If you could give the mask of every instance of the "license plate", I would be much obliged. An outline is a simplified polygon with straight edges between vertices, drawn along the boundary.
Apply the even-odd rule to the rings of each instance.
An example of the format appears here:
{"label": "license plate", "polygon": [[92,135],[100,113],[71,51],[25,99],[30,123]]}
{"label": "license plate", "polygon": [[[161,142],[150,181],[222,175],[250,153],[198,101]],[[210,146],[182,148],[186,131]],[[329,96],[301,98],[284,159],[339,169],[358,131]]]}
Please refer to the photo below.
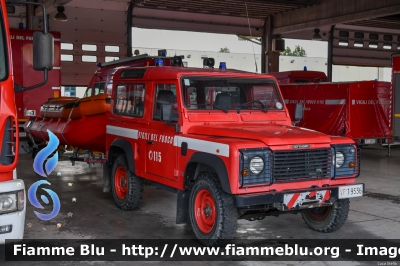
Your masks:
{"label": "license plate", "polygon": [[26,137],[26,133],[24,132],[20,132],[19,135],[19,137]]}
{"label": "license plate", "polygon": [[376,139],[365,139],[364,142],[366,144],[375,144],[376,143]]}
{"label": "license plate", "polygon": [[339,187],[338,196],[339,199],[359,197],[363,195],[363,185],[361,184],[357,184],[359,185],[341,186]]}

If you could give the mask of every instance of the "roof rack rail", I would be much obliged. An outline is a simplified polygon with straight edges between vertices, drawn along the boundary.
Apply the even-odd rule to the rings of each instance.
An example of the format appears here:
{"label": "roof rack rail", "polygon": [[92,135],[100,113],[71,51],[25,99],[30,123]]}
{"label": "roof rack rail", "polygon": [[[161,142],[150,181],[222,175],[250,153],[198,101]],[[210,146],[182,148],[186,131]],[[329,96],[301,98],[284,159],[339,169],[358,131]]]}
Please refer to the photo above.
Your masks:
{"label": "roof rack rail", "polygon": [[145,58],[150,56],[147,54],[137,55],[139,56],[130,57],[113,61],[106,62],[98,64],[99,67],[104,67],[113,65],[123,63],[129,62]]}

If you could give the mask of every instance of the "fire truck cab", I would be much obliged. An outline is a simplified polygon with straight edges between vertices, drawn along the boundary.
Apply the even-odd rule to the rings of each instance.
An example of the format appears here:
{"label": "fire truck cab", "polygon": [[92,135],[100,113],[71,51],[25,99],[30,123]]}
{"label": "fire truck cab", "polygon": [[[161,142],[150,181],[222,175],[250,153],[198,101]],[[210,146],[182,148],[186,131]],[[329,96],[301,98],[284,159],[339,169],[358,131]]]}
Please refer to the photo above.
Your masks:
{"label": "fire truck cab", "polygon": [[145,66],[116,69],[110,83],[111,105],[106,138],[106,162],[104,166],[105,191],[111,190],[117,206],[126,211],[137,209],[140,205],[144,185],[154,185],[177,193],[177,223],[190,223],[197,238],[205,245],[214,245],[225,239],[231,239],[236,232],[237,218],[253,220],[286,213],[301,213],[309,228],[322,232],[331,232],[340,228],[346,221],[349,210],[349,198],[363,196],[364,185],[355,183],[360,170],[359,152],[353,140],[343,137],[332,137],[315,131],[293,126],[275,78],[271,76],[210,68],[200,69],[169,66]]}

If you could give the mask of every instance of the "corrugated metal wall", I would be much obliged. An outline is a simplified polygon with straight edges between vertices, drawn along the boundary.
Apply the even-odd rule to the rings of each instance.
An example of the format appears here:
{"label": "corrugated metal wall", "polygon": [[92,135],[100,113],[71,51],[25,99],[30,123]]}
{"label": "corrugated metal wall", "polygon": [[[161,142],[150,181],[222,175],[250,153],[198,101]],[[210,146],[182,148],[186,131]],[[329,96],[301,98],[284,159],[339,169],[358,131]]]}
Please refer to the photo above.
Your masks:
{"label": "corrugated metal wall", "polygon": [[[69,20],[65,22],[59,22],[52,20],[56,12],[50,13],[50,30],[61,32],[61,43],[73,43],[73,50],[62,50],[62,55],[66,55],[73,56],[73,61],[62,61],[61,65],[62,69],[62,85],[66,86],[69,85],[86,86],[97,68],[95,63],[98,62],[105,62],[105,57],[110,56],[124,58],[126,54],[126,12],[72,7],[66,8],[65,13]],[[86,51],[82,50],[82,44],[97,45],[97,51]],[[105,52],[105,45],[119,46],[119,52]],[[95,56],[97,57],[95,62],[82,62],[82,56]],[[67,12],[72,9],[74,12]]]}

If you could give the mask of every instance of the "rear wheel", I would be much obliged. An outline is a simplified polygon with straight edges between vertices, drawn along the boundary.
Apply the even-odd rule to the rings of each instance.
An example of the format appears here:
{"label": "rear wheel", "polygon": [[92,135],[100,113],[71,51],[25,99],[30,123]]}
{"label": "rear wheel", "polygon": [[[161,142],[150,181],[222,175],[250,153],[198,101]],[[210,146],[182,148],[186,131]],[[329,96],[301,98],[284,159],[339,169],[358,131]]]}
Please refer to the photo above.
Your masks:
{"label": "rear wheel", "polygon": [[321,232],[328,233],[333,232],[339,229],[346,221],[348,216],[349,210],[349,203],[350,203],[349,199],[337,199],[332,206],[321,207],[319,208],[315,208],[302,212],[302,216],[307,225],[314,230]]}
{"label": "rear wheel", "polygon": [[223,239],[232,239],[236,232],[237,220],[237,211],[234,206],[233,199],[230,195],[222,191],[218,178],[215,174],[209,173],[202,173],[196,180],[191,192],[189,203],[189,210],[190,220],[194,233],[202,244],[210,246],[220,243]]}
{"label": "rear wheel", "polygon": [[120,154],[115,161],[113,165],[112,174],[112,188],[113,196],[117,206],[121,209],[127,211],[137,209],[139,206],[142,198],[143,192],[143,183],[142,179],[136,176],[132,173],[129,170],[126,158],[124,154]]}

